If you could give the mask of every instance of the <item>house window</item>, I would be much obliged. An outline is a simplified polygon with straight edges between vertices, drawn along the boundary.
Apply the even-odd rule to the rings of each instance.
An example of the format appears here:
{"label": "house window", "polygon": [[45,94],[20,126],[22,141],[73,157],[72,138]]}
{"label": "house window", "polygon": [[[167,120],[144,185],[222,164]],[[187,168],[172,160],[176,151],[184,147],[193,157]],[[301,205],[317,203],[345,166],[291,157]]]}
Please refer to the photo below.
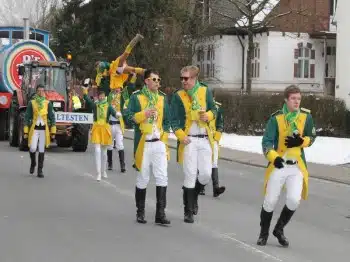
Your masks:
{"label": "house window", "polygon": [[253,78],[259,78],[260,76],[260,47],[258,43],[255,43],[255,47],[254,47],[252,63],[251,65],[252,75]]}
{"label": "house window", "polygon": [[337,4],[337,0],[329,0],[330,4],[330,16],[334,16],[336,11]]}
{"label": "house window", "polygon": [[305,47],[301,42],[299,45],[298,43],[298,49],[294,49],[294,57],[295,61],[294,66],[294,77],[297,78],[315,78],[315,51],[316,50],[312,49],[312,44],[308,43]]}
{"label": "house window", "polygon": [[202,47],[199,47],[197,50],[197,62],[204,61],[204,51]]}
{"label": "house window", "polygon": [[210,77],[213,77],[214,79],[215,75],[215,64],[212,63],[211,66],[211,73]]}

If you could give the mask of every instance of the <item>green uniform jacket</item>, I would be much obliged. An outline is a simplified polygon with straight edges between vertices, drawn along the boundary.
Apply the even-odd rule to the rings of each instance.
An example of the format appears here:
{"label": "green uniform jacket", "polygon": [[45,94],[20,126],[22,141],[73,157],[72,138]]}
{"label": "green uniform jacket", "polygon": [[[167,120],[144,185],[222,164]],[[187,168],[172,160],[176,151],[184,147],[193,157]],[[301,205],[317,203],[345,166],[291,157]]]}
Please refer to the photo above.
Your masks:
{"label": "green uniform jacket", "polygon": [[[32,102],[31,100],[28,104],[25,115],[24,120],[25,127],[26,126],[30,127],[33,123],[32,124],[33,118],[33,109]],[[55,115],[53,108],[53,106],[51,102],[49,102],[48,105],[48,125],[51,126],[56,126]]]}
{"label": "green uniform jacket", "polygon": [[219,142],[221,138],[224,126],[223,115],[223,111],[221,107],[221,104],[217,102],[215,102],[216,107],[217,111],[217,115],[216,118],[209,123],[210,129],[212,130],[214,138],[215,141],[219,143]]}
{"label": "green uniform jacket", "polygon": [[[140,128],[141,124],[146,120],[143,111],[145,108],[145,103],[147,103],[147,98],[138,90],[131,95],[129,103],[127,108],[123,111],[129,122],[134,122],[134,150],[135,166],[137,170],[141,170],[143,151],[143,145],[144,141],[140,138],[144,137]],[[158,104],[162,101],[162,105],[163,109],[162,112],[162,116],[157,116],[162,118],[162,123],[160,123],[161,139],[167,146],[167,141],[170,130],[170,119],[168,105],[166,101],[166,95],[159,91],[160,98]]]}
{"label": "green uniform jacket", "polygon": [[[37,118],[38,118],[38,111],[34,109],[36,104],[35,100],[31,100],[28,104],[24,118],[24,130],[23,130],[25,134],[28,134],[28,146],[30,146],[31,140],[34,130]],[[56,134],[56,124],[55,115],[52,104],[50,101],[46,100],[45,99],[44,106],[47,106],[47,115],[43,116],[43,120],[45,123],[46,128],[45,129],[45,133],[46,141],[45,145],[48,149],[51,141],[50,136],[50,132],[52,135]]]}
{"label": "green uniform jacket", "polygon": [[[172,98],[171,105],[171,118],[172,116],[171,125],[172,129],[178,139],[177,144],[177,161],[182,164],[183,160],[183,153],[184,145],[182,142],[187,135],[192,122],[192,119],[187,119],[186,115],[190,115],[188,111],[191,106],[191,101],[189,97],[184,89],[180,89],[174,93]],[[206,112],[208,113],[209,117],[209,122],[215,119],[217,114],[217,109],[214,102],[213,98],[212,93],[207,86],[201,83],[201,85],[198,91],[198,97],[202,107],[206,108]],[[206,127],[209,139],[213,148],[214,141],[212,132],[210,131],[209,124],[207,124]]]}
{"label": "green uniform jacket", "polygon": [[[95,103],[90,98],[87,94],[84,94],[83,97],[86,103],[86,105],[89,111],[93,113],[93,116],[94,122],[97,121],[97,107]],[[108,123],[110,115],[111,115],[117,118],[115,109],[110,105],[108,106],[106,122]]]}
{"label": "green uniform jacket", "polygon": [[[285,139],[288,135],[287,130],[288,130],[284,115],[282,110],[278,110],[278,111],[271,115],[266,127],[262,140],[262,149],[265,156],[269,162],[265,176],[264,188],[266,191],[266,186],[270,175],[274,169],[274,161],[278,156],[283,157],[287,150],[285,143]],[[307,167],[306,160],[303,148],[311,146],[314,142],[316,138],[316,133],[315,128],[312,117],[309,110],[302,108],[301,107],[301,111],[296,122],[299,133],[304,140],[304,143],[298,148],[300,151],[300,155],[298,159],[297,158],[299,168],[303,174],[304,178],[303,193],[303,199],[306,199],[308,195],[308,172]]]}

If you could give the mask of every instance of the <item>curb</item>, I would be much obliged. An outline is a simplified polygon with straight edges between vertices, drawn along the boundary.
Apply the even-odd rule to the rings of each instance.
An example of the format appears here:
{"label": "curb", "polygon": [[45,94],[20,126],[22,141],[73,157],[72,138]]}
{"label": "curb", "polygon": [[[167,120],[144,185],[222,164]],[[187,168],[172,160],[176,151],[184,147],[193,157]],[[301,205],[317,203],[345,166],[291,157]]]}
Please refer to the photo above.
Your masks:
{"label": "curb", "polygon": [[[220,160],[224,160],[224,161],[236,163],[244,165],[256,167],[265,169],[267,165],[264,165],[253,163],[249,161],[236,160],[234,159],[223,157],[219,157]],[[309,172],[309,177],[321,180],[337,183],[346,185],[350,185],[350,181],[346,181],[339,179],[326,177],[324,176],[316,176],[310,173]],[[124,139],[131,140],[135,140],[131,137],[129,137],[124,134]],[[168,145],[168,147],[172,149],[176,149],[176,147],[172,145]]]}

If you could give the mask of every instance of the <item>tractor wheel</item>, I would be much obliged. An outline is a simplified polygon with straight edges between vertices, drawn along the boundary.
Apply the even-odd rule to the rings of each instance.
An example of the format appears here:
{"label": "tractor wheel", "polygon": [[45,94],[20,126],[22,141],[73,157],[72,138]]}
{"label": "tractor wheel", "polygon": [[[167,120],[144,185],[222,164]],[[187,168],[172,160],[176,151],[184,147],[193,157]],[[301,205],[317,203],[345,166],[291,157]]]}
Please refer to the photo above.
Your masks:
{"label": "tractor wheel", "polygon": [[84,152],[87,150],[89,139],[89,126],[85,124],[74,124],[73,133],[72,131],[73,136],[72,147],[74,152]]}
{"label": "tractor wheel", "polygon": [[19,129],[19,114],[18,107],[16,101],[15,102],[16,97],[14,97],[11,103],[11,106],[8,115],[8,126],[9,130],[8,131],[8,135],[9,143],[11,147],[18,147],[19,145],[19,135],[18,137]]}
{"label": "tractor wheel", "polygon": [[7,134],[7,123],[8,121],[6,111],[4,110],[5,111],[0,111],[0,141],[3,141],[8,139]]}

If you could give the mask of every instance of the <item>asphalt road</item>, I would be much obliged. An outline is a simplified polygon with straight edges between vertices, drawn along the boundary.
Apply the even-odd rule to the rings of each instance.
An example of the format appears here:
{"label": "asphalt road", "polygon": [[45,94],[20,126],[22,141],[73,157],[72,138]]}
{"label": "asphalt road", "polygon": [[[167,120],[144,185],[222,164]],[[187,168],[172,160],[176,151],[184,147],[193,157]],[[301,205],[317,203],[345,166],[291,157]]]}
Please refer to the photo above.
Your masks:
{"label": "asphalt road", "polygon": [[[290,241],[290,247],[286,249],[279,246],[277,241],[271,234],[267,247],[256,246],[259,229],[259,216],[262,197],[263,169],[223,161],[219,163],[221,184],[227,185],[227,191],[218,199],[212,198],[211,186],[207,186],[207,195],[200,197],[200,208],[194,224],[183,223],[182,188],[183,173],[175,162],[175,152],[172,150],[172,159],[169,165],[169,181],[167,214],[172,223],[170,227],[154,226],[155,196],[154,179],[149,185],[146,208],[148,224],[144,225],[135,223],[134,189],[136,173],[131,167],[132,141],[125,140],[128,172],[121,175],[118,170],[110,172],[107,180],[99,182],[95,181],[95,172],[91,146],[86,153],[75,153],[68,149],[52,148],[47,154],[44,171],[46,178],[40,179],[28,174],[29,158],[28,153],[9,147],[8,143],[0,142],[0,262],[49,262],[135,261],[153,262],[160,261],[242,262],[265,261],[293,261],[297,262],[310,261],[348,261],[350,253],[350,219],[345,218],[350,214],[350,187],[343,185],[311,179],[310,198],[302,203],[285,232]],[[283,204],[284,196],[274,217],[272,227],[276,221]]]}

